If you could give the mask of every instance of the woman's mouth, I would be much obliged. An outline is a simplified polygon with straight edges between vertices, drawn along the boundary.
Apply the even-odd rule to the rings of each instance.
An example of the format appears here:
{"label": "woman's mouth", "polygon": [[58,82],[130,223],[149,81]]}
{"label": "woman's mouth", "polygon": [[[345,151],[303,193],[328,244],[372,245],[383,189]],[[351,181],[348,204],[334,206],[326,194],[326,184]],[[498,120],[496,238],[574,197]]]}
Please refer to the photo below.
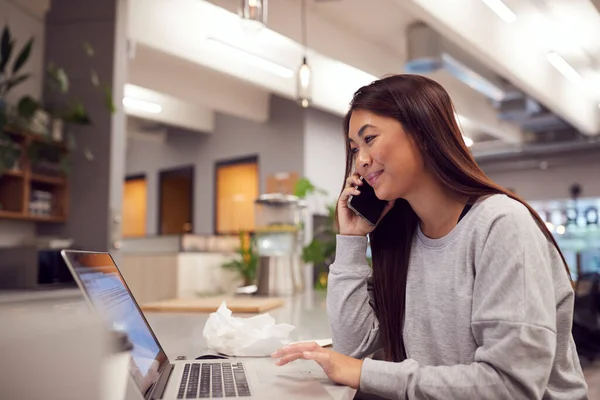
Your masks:
{"label": "woman's mouth", "polygon": [[376,182],[381,174],[382,174],[383,170],[378,171],[374,172],[373,172],[365,176],[365,178],[370,185],[373,186]]}

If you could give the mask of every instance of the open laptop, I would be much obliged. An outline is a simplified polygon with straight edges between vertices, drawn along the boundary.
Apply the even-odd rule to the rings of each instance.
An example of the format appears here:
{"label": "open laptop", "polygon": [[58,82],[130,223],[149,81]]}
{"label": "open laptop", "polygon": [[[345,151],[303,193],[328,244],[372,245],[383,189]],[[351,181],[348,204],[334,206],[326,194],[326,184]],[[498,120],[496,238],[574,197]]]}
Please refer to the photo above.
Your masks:
{"label": "open laptop", "polygon": [[61,254],[89,303],[109,320],[113,329],[126,332],[133,346],[130,370],[133,380],[145,399],[166,399],[225,398],[264,399],[285,398],[289,400],[309,398],[316,400],[337,397],[346,397],[345,393],[329,381],[318,376],[319,369],[285,370],[274,365],[274,361],[268,357],[264,358],[200,360],[169,360],[140,309],[113,259],[109,253],[63,250]]}

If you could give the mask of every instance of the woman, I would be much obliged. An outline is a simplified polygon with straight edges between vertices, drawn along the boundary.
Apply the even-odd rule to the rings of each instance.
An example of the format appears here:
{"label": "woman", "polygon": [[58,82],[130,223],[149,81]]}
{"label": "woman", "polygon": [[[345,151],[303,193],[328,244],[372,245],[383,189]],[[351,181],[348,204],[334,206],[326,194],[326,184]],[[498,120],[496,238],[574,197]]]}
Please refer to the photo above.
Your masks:
{"label": "woman", "polygon": [[[333,381],[385,398],[410,399],[586,399],[588,393],[571,333],[574,295],[564,258],[542,220],[525,202],[489,180],[477,165],[463,141],[450,97],[439,84],[423,76],[399,75],[379,80],[356,91],[344,123],[347,140],[346,184],[339,198],[337,214],[339,226],[335,261],[330,268],[327,302],[335,352],[312,344],[289,345],[274,354],[280,366],[300,358],[316,360]],[[346,206],[350,195],[360,195],[361,175],[372,185],[378,198],[390,202],[376,228],[355,214]],[[366,261],[367,234],[372,248],[373,268]],[[386,360],[364,358],[382,348]]]}

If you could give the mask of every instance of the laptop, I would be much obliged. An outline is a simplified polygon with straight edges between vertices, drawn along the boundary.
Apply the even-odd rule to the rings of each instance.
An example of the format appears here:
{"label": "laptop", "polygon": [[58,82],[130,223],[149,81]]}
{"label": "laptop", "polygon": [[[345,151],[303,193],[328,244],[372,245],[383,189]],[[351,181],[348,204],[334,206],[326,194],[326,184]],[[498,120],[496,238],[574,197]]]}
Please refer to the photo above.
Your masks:
{"label": "laptop", "polygon": [[146,400],[159,399],[171,400],[180,399],[216,398],[264,399],[285,398],[289,400],[309,398],[314,400],[349,397],[347,393],[327,380],[318,367],[310,368],[307,363],[300,369],[277,367],[271,357],[257,358],[238,358],[199,360],[170,360],[166,354],[140,309],[110,253],[63,250],[61,254],[88,302],[112,324],[112,329],[126,332],[133,347],[131,353],[130,372],[132,380]]}

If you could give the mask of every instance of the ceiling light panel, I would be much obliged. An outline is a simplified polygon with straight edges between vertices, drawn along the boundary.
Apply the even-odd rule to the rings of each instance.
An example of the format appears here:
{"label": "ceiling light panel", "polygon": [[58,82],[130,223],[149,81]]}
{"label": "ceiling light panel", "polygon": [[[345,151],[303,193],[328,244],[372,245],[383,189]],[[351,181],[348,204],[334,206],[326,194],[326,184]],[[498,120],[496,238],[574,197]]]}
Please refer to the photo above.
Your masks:
{"label": "ceiling light panel", "polygon": [[503,20],[507,23],[512,23],[516,21],[517,17],[515,13],[501,0],[482,0],[487,6]]}

